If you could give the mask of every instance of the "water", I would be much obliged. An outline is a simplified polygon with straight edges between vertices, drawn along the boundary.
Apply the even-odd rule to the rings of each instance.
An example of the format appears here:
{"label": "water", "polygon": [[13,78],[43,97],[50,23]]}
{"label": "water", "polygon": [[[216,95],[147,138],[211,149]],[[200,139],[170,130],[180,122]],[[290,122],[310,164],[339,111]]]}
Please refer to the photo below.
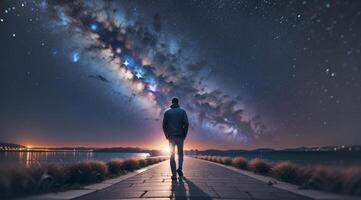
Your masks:
{"label": "water", "polygon": [[103,152],[81,151],[55,151],[47,152],[43,151],[37,152],[26,151],[22,152],[0,152],[0,165],[7,164],[23,164],[27,166],[37,163],[62,163],[67,164],[76,163],[83,160],[92,160],[109,161],[113,159],[140,158],[145,158],[150,155],[147,153],[130,153],[108,152]]}

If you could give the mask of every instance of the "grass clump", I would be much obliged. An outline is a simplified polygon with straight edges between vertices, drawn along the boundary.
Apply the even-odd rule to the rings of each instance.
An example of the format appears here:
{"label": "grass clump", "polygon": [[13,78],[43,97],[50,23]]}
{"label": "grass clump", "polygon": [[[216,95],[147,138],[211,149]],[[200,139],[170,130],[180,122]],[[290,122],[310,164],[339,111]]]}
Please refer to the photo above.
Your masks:
{"label": "grass clump", "polygon": [[271,169],[271,165],[266,161],[262,159],[254,158],[256,159],[252,159],[249,164],[250,169],[254,172],[260,174],[264,175],[269,173]]}
{"label": "grass clump", "polygon": [[[256,158],[248,162],[244,157],[237,157],[230,160],[233,167],[248,170],[250,170],[256,173],[264,175],[269,175],[283,181],[299,185],[302,189],[312,189],[351,195],[361,195],[361,167],[352,167],[342,171],[339,169],[327,166],[299,166],[288,161],[280,162],[272,165],[265,160]],[[196,156],[196,158],[202,159],[229,165],[229,157],[211,156]]]}
{"label": "grass clump", "polygon": [[[122,165],[122,170],[129,171],[133,171],[140,168],[139,165],[139,164],[138,160],[134,159],[128,159],[123,161],[121,167]],[[158,162],[158,160],[155,160],[154,163]]]}
{"label": "grass clump", "polygon": [[148,164],[146,159],[142,159],[138,160],[139,167],[142,168],[147,166],[147,164]]}
{"label": "grass clump", "polygon": [[316,166],[318,167],[314,167],[311,175],[309,179],[307,179],[305,183],[302,185],[306,188],[308,188],[327,191],[332,192],[340,192],[342,188],[343,176],[338,170],[329,168],[324,166]]}
{"label": "grass clump", "polygon": [[299,168],[295,165],[293,163],[289,162],[285,161],[287,162],[281,162],[274,165],[272,169],[272,175],[277,178],[284,181],[292,183],[299,183],[299,178],[298,180],[299,172]]}
{"label": "grass clump", "polygon": [[342,188],[344,193],[353,195],[357,195],[361,196],[361,168],[357,167],[353,167],[345,171],[345,179],[344,181],[343,188]]}
{"label": "grass clump", "polygon": [[237,168],[246,170],[247,168],[248,170],[248,162],[245,158],[241,157],[237,157],[233,159],[231,165]]}
{"label": "grass clump", "polygon": [[109,172],[109,173],[114,175],[123,174],[124,172],[123,168],[122,167],[123,161],[120,159],[114,159],[110,161],[107,164]]}
{"label": "grass clump", "polygon": [[221,163],[227,165],[231,165],[232,163],[232,158],[230,157],[221,157]]}
{"label": "grass clump", "polygon": [[77,183],[82,184],[96,182],[100,181],[104,179],[106,175],[108,170],[107,166],[104,162],[98,161],[83,161],[79,163],[68,167],[68,175],[69,177],[67,181],[69,183]]}
{"label": "grass clump", "polygon": [[79,187],[79,185],[95,183],[114,176],[126,173],[128,171],[133,171],[140,168],[166,160],[168,157],[151,157],[144,159],[127,159],[123,160],[117,159],[112,160],[106,163],[101,161],[82,161],[78,163],[69,165],[55,164],[44,164],[38,165],[34,164],[29,167],[21,166],[6,166],[4,165],[0,167],[0,199],[5,199],[27,195],[55,191],[59,191],[70,188]]}

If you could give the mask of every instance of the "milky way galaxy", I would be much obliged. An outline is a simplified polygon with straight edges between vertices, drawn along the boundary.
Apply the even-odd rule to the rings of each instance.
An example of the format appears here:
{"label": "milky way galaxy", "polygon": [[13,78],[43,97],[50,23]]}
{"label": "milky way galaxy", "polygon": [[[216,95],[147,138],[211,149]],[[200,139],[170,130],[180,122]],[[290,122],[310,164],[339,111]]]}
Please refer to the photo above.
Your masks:
{"label": "milky way galaxy", "polygon": [[[208,130],[203,132],[217,134],[222,138],[231,138],[246,142],[254,137],[258,137],[265,132],[265,126],[260,121],[260,116],[247,115],[243,105],[235,99],[218,89],[210,88],[203,79],[201,70],[206,64],[197,62],[197,58],[187,58],[182,52],[188,50],[171,46],[169,41],[162,38],[161,21],[160,16],[155,14],[151,22],[143,22],[126,15],[124,10],[120,7],[108,2],[98,1],[76,1],[72,3],[61,3],[57,1],[52,1],[49,6],[54,16],[55,23],[66,28],[72,33],[83,39],[77,43],[79,49],[89,57],[81,59],[90,59],[90,55],[106,60],[106,64],[97,66],[103,68],[108,68],[107,72],[116,75],[112,81],[120,81],[128,87],[136,95],[146,99],[146,103],[151,105],[152,110],[157,118],[161,117],[162,111],[168,107],[170,98],[174,96],[181,98],[182,105],[190,114],[193,128]],[[78,62],[80,54],[76,51],[72,56],[73,62]],[[108,77],[111,75],[103,75]]]}

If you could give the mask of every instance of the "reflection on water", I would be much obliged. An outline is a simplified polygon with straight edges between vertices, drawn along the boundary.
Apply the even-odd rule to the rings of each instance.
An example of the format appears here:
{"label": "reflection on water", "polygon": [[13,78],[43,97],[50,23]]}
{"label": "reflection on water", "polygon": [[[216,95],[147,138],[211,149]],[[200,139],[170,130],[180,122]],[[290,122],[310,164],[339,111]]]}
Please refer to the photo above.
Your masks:
{"label": "reflection on water", "polygon": [[144,158],[150,155],[147,153],[128,153],[106,152],[79,151],[50,151],[52,152],[44,151],[37,152],[33,151],[23,151],[21,152],[0,152],[0,164],[9,164],[13,163],[24,164],[27,166],[31,165],[35,163],[51,163],[58,162],[67,164],[71,163],[75,163],[84,160],[96,160],[107,161],[118,158],[122,159],[127,158]]}

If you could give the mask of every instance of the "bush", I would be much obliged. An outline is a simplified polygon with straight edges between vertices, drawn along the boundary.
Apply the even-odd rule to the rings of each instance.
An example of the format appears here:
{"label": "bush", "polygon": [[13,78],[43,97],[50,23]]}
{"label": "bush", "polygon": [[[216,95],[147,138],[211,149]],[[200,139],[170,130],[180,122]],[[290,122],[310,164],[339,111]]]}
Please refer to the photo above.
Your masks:
{"label": "bush", "polygon": [[66,173],[65,168],[63,164],[47,164],[49,165],[45,165],[45,173],[52,177],[54,181],[54,187],[59,187],[65,183],[66,181]]}
{"label": "bush", "polygon": [[[361,195],[361,167],[354,167],[342,172],[338,169],[325,166],[298,166],[290,162],[282,162],[278,163],[273,166],[263,159],[254,159],[248,162],[244,157],[236,157],[231,162],[232,166],[242,169],[249,169],[256,173],[265,175],[268,174],[281,180],[299,185],[303,188],[327,191],[337,193],[342,193],[352,195]],[[211,156],[194,156],[197,158],[225,164],[229,164],[229,157]]]}
{"label": "bush", "polygon": [[107,163],[108,169],[111,174],[115,174],[115,175],[123,173],[122,165],[123,161],[120,159],[115,159],[111,160],[111,161]]}
{"label": "bush", "polygon": [[304,187],[314,189],[327,191],[334,192],[340,192],[342,188],[343,183],[342,182],[342,176],[338,170],[334,169],[332,170],[328,168],[322,166],[318,166],[313,169],[312,176],[305,182]]}
{"label": "bush", "polygon": [[[135,159],[126,159],[128,160],[124,160],[122,164],[122,170],[129,171],[133,171],[140,168],[139,166],[139,162]],[[158,161],[156,160],[153,162],[155,163]]]}
{"label": "bush", "polygon": [[361,195],[361,168],[359,168],[353,167],[346,171],[344,175],[345,181],[344,180],[343,191],[345,193],[355,195]]}
{"label": "bush", "polygon": [[37,192],[48,192],[64,184],[66,180],[65,170],[63,165],[61,164],[41,164],[43,165],[37,164],[39,165],[32,165],[31,167],[27,168],[27,172],[35,184]]}
{"label": "bush", "polygon": [[2,165],[0,168],[0,199],[4,199],[38,193],[42,192],[46,192],[62,189],[79,184],[85,184],[97,182],[102,180],[110,175],[118,175],[126,171],[132,171],[141,167],[145,167],[151,163],[155,163],[168,159],[165,157],[153,157],[151,158],[135,160],[137,159],[118,160],[116,159],[111,161],[106,164],[100,161],[84,161],[74,164],[65,166],[61,164],[51,164],[33,165],[29,167],[21,166],[6,166]]}
{"label": "bush", "polygon": [[104,179],[107,173],[107,166],[104,162],[98,161],[83,161],[79,163],[68,167],[68,183],[72,184],[73,183],[79,183],[81,184],[86,183],[97,182]]}
{"label": "bush", "polygon": [[217,162],[217,158],[219,157],[216,156],[211,156],[210,161],[215,162]]}
{"label": "bush", "polygon": [[155,162],[154,158],[150,157],[149,157],[145,159],[147,160],[146,161],[148,165],[156,164],[155,163]]}
{"label": "bush", "polygon": [[231,165],[232,163],[232,158],[228,157],[222,157],[221,159],[221,163],[227,165]]}
{"label": "bush", "polygon": [[33,180],[26,167],[12,167],[7,173],[7,175],[9,179],[11,187],[11,193],[14,194],[30,194],[36,191],[36,181]]}
{"label": "bush", "polygon": [[232,166],[233,166],[240,169],[246,169],[244,170],[248,169],[248,162],[245,158],[241,157],[237,157],[233,159],[232,162]]}
{"label": "bush", "polygon": [[293,163],[289,162],[279,162],[281,163],[277,163],[272,169],[272,175],[281,180],[291,183],[298,183],[299,179],[298,181],[299,170],[300,171]]}
{"label": "bush", "polygon": [[213,156],[212,159],[213,162],[222,163],[222,157],[220,156]]}
{"label": "bush", "polygon": [[138,159],[139,165],[139,167],[142,168],[147,166],[148,164],[147,165],[147,160],[145,159],[140,159],[139,161]]}
{"label": "bush", "polygon": [[268,161],[264,161],[266,160],[255,158],[257,159],[252,159],[249,164],[251,170],[256,173],[261,174],[263,175],[268,174],[271,169],[271,165],[266,162]]}

